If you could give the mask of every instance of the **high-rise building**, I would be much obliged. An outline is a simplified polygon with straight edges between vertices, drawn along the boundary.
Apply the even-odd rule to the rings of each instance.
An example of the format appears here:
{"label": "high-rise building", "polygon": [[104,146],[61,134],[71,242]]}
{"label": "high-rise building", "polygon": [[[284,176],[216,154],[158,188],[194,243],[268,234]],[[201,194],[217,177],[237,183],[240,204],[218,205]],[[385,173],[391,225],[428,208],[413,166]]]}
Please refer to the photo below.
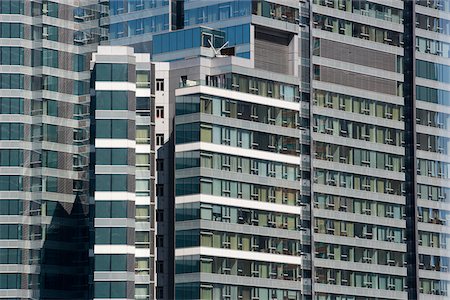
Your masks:
{"label": "high-rise building", "polygon": [[1,0],[0,11],[0,298],[5,299],[312,299],[322,300],[347,299],[445,299],[449,297],[450,223],[449,143],[450,109],[450,2],[445,0],[253,0],[53,0]]}
{"label": "high-rise building", "polygon": [[89,194],[88,158],[89,154],[89,67],[90,55],[101,37],[96,20],[101,12],[98,1],[48,1],[6,0],[0,2],[1,36],[1,92],[0,138],[1,174],[0,179],[1,249],[0,296],[7,299],[83,299],[88,297],[89,275]]}
{"label": "high-rise building", "polygon": [[449,56],[447,40],[449,2],[445,1],[330,1],[314,0],[311,4],[311,90],[313,174],[312,195],[313,207],[313,292],[316,299],[443,299],[448,297],[448,208],[448,170],[446,162],[448,155],[447,121]]}

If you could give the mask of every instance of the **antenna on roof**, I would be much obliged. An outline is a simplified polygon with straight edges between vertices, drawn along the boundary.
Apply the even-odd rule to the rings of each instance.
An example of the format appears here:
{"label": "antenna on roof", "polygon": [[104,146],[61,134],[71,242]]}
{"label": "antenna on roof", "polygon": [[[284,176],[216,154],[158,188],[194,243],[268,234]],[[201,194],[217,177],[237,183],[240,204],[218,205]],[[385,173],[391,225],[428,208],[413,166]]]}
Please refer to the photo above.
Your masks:
{"label": "antenna on roof", "polygon": [[229,41],[228,41],[224,44],[218,49],[217,49],[214,47],[212,42],[211,39],[208,39],[208,41],[210,45],[213,50],[215,55],[213,56],[218,57],[226,57],[226,55],[223,55],[220,53],[222,49],[226,47],[229,43]]}

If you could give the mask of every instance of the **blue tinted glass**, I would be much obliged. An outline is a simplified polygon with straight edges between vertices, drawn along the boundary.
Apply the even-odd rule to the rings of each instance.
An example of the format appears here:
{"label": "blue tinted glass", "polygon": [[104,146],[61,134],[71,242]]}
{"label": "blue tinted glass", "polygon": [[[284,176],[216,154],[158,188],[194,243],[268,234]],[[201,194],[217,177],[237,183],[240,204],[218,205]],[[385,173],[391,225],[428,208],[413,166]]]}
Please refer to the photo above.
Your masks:
{"label": "blue tinted glass", "polygon": [[177,50],[185,49],[186,48],[185,41],[185,33],[184,31],[181,31],[177,32]]}
{"label": "blue tinted glass", "polygon": [[177,32],[174,32],[169,34],[169,43],[170,51],[175,51],[177,48]]}
{"label": "blue tinted glass", "polygon": [[250,25],[248,24],[246,24],[242,26],[243,28],[243,43],[250,43]]}
{"label": "blue tinted glass", "polygon": [[157,36],[154,36],[152,47],[153,47],[153,54],[156,54],[161,53],[162,49],[162,39],[160,35],[155,35]]}
{"label": "blue tinted glass", "polygon": [[236,34],[236,44],[242,44],[243,40],[242,31],[242,27],[244,26],[240,25],[239,26],[235,26]]}
{"label": "blue tinted glass", "polygon": [[236,27],[229,27],[228,30],[228,34],[227,38],[230,43],[230,45],[236,45]]}
{"label": "blue tinted glass", "polygon": [[162,43],[161,52],[168,52],[170,48],[169,47],[169,43],[167,39],[168,38],[166,35],[163,37],[167,38],[163,40]]}
{"label": "blue tinted glass", "polygon": [[195,28],[193,31],[193,40],[192,38],[193,43],[193,47],[199,47],[201,43],[200,42],[200,28]]}
{"label": "blue tinted glass", "polygon": [[184,44],[186,49],[194,47],[193,46],[193,30],[189,29],[191,30],[186,30],[184,33]]}

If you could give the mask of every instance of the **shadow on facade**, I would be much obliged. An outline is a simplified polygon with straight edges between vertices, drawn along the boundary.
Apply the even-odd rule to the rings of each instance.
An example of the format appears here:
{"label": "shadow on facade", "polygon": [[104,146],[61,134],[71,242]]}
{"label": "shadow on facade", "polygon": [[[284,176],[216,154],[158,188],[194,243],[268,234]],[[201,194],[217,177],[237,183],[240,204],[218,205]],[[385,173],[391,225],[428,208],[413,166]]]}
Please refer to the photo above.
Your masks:
{"label": "shadow on facade", "polygon": [[51,223],[47,225],[46,236],[42,237],[45,241],[41,251],[40,299],[88,299],[89,291],[89,229],[88,208],[87,201],[82,201],[82,197],[76,196],[73,204],[57,202],[52,214],[53,216]]}

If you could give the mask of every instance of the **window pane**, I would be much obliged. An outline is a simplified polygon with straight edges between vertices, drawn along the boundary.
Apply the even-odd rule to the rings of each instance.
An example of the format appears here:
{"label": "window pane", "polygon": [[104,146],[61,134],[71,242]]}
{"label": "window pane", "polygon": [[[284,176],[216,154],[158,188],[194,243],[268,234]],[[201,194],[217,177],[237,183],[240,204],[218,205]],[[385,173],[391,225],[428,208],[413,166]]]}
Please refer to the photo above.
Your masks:
{"label": "window pane", "polygon": [[112,201],[111,204],[111,217],[114,218],[126,218],[127,216],[127,201]]}
{"label": "window pane", "polygon": [[111,244],[126,244],[127,241],[126,228],[111,228]]}

